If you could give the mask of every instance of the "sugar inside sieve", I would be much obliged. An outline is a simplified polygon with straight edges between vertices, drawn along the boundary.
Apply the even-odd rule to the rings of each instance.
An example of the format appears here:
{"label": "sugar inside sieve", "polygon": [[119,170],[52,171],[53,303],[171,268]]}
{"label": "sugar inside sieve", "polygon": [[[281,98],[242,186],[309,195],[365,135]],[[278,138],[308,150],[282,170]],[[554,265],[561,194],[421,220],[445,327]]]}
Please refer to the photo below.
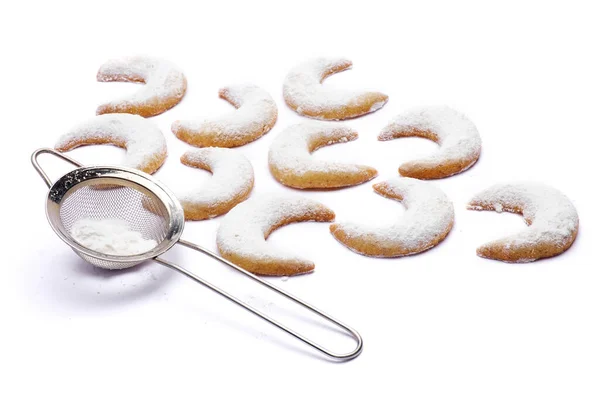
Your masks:
{"label": "sugar inside sieve", "polygon": [[[84,167],[76,161],[52,149],[38,149],[32,155],[31,160],[34,167],[50,189],[46,201],[46,212],[49,223],[59,237],[87,262],[104,269],[119,269],[128,268],[148,260],[152,260],[179,272],[219,294],[328,356],[340,361],[353,359],[361,353],[363,344],[362,338],[357,331],[296,297],[232,263],[209,250],[181,238],[185,222],[182,206],[171,191],[150,175],[134,169],[108,166]],[[180,266],[159,257],[176,244],[180,244],[209,256],[225,264],[264,286],[317,314],[348,332],[357,341],[355,349],[347,353],[332,352],[314,341],[291,329],[255,308]],[[77,223],[84,221],[92,226],[96,223],[101,224],[107,221],[116,221],[127,228],[127,233],[144,242],[153,244],[141,252],[121,254],[113,251],[101,251],[88,245],[74,234],[77,230]],[[38,163],[38,156],[45,153],[52,154],[78,167],[53,183]]]}

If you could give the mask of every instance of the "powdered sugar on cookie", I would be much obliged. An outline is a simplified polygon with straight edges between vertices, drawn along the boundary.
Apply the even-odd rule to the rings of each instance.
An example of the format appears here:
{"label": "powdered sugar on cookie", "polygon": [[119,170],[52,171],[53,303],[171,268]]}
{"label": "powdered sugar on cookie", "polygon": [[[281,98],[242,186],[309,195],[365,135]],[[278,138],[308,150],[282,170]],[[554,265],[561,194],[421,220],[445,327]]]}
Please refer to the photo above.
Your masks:
{"label": "powdered sugar on cookie", "polygon": [[343,90],[322,85],[322,81],[332,74],[349,69],[352,65],[352,61],[342,58],[316,58],[307,61],[293,68],[285,79],[283,87],[284,98],[289,107],[299,114],[313,118],[329,120],[340,120],[355,117],[376,111],[384,106],[388,99],[386,95],[376,92]]}
{"label": "powdered sugar on cookie", "polygon": [[395,257],[409,255],[424,251],[436,245],[445,238],[453,226],[454,218],[454,211],[452,203],[442,191],[434,184],[410,178],[394,178],[373,186],[376,192],[383,196],[400,201],[408,209],[401,217],[381,226],[370,226],[348,222],[331,224],[330,229],[335,238],[353,251],[364,255],[378,257]]}
{"label": "powdered sugar on cookie", "polygon": [[133,94],[100,105],[97,110],[97,114],[116,113],[128,113],[137,114],[147,117],[159,114],[171,108],[181,101],[187,89],[187,82],[185,76],[178,68],[168,61],[152,57],[137,56],[111,60],[101,66],[97,74],[97,80],[101,82],[131,82],[144,83],[146,84]]}
{"label": "powdered sugar on cookie", "polygon": [[234,85],[223,88],[219,91],[219,96],[233,105],[237,110],[218,117],[205,120],[195,121],[191,120],[177,121],[172,124],[172,130],[177,137],[186,142],[199,147],[211,146],[222,147],[234,147],[243,145],[255,140],[271,130],[277,119],[277,107],[271,96],[265,90],[253,85]]}
{"label": "powdered sugar on cookie", "polygon": [[211,171],[212,175],[211,179],[206,183],[197,187],[188,183],[189,189],[179,192],[177,196],[183,207],[187,220],[198,220],[212,218],[225,213],[249,196],[254,184],[254,175],[252,165],[245,156],[230,149],[214,148],[205,148],[186,152],[181,158],[181,162],[186,165]]}
{"label": "powdered sugar on cookie", "polygon": [[217,245],[221,254],[227,259],[254,273],[266,275],[295,275],[309,272],[314,269],[314,264],[310,261],[296,255],[289,251],[272,246],[266,240],[272,231],[284,225],[295,222],[310,221],[332,221],[336,215],[332,211],[320,203],[300,196],[268,195],[255,196],[233,208],[224,218],[217,232]]}
{"label": "powdered sugar on cookie", "polygon": [[102,144],[112,144],[126,149],[126,155],[123,160],[124,166],[138,169],[148,173],[153,173],[162,165],[167,155],[166,141],[162,133],[154,123],[138,115],[128,114],[104,114],[90,119],[74,127],[59,138],[55,145],[56,149],[62,152],[67,151],[83,145]]}
{"label": "powdered sugar on cookie", "polygon": [[495,185],[477,195],[470,201],[468,208],[475,210],[490,210],[500,212],[505,211],[522,214],[529,227],[518,233],[483,245],[476,251],[479,256],[510,262],[527,262],[560,254],[569,248],[577,236],[579,221],[577,212],[574,206],[566,196],[557,190],[544,184],[534,183],[516,183],[512,184],[501,184]]}
{"label": "powdered sugar on cookie", "polygon": [[375,177],[378,173],[375,169],[367,166],[326,161],[313,159],[310,153],[321,147],[339,143],[343,143],[357,139],[358,135],[354,130],[346,126],[332,123],[308,121],[298,124],[292,125],[280,133],[273,142],[269,151],[269,166],[272,174],[280,182],[285,185],[298,188],[331,188],[349,186],[365,182]]}
{"label": "powdered sugar on cookie", "polygon": [[433,179],[447,177],[461,172],[472,166],[478,159],[481,152],[481,138],[475,125],[464,115],[446,106],[427,106],[413,109],[394,118],[379,134],[378,139],[384,141],[397,138],[414,136],[426,138],[437,142],[440,146],[439,150],[430,156],[417,160],[406,162],[399,167],[400,175],[423,179]]}

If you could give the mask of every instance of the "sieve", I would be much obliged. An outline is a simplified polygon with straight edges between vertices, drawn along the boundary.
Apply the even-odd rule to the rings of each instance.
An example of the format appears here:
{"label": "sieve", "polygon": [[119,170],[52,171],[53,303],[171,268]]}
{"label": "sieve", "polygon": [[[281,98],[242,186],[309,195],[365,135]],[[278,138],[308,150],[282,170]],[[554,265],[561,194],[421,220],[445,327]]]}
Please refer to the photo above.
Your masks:
{"label": "sieve", "polygon": [[[32,164],[49,188],[46,203],[46,213],[48,221],[54,232],[82,258],[92,265],[106,269],[123,269],[151,260],[170,268],[201,284],[296,338],[334,360],[345,361],[356,357],[362,352],[363,342],[359,332],[306,302],[249,272],[201,246],[181,239],[185,223],[182,206],[172,192],[152,176],[135,169],[112,166],[97,166],[85,167],[73,159],[50,148],[43,148],[35,151],[31,157]],[[355,349],[347,353],[336,353],[295,331],[252,306],[178,265],[159,257],[175,245],[179,244],[207,255],[223,263],[256,282],[329,321],[351,335],[356,341]],[[102,253],[86,247],[74,240],[70,232],[74,223],[83,218],[97,220],[118,218],[126,221],[131,229],[139,233],[146,239],[152,239],[157,243],[154,248],[144,253],[131,255],[115,255]],[[45,153],[51,154],[77,167],[53,183],[38,162],[38,156]]]}

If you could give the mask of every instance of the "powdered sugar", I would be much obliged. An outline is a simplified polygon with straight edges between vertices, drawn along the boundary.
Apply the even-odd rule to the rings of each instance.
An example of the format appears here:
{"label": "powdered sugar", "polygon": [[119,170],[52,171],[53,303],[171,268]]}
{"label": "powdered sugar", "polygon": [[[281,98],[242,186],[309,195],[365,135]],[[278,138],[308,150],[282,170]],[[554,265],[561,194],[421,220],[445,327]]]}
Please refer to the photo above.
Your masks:
{"label": "powdered sugar", "polygon": [[97,80],[103,82],[140,82],[146,84],[133,94],[106,103],[98,107],[98,114],[109,112],[132,112],[132,108],[143,107],[150,104],[164,102],[172,103],[165,106],[159,113],[173,106],[183,98],[187,85],[185,76],[176,66],[169,62],[158,58],[143,56],[136,56],[110,60],[100,67],[97,76]]}
{"label": "powdered sugar", "polygon": [[369,110],[370,114],[372,112],[374,112],[382,108],[386,103],[387,102],[381,101],[373,103],[373,104]]}
{"label": "powdered sugar", "polygon": [[333,123],[310,121],[306,121],[288,127],[279,134],[272,143],[269,152],[269,164],[275,167],[282,173],[300,175],[315,171],[331,173],[356,173],[364,170],[364,166],[313,159],[311,152],[323,146],[356,140],[359,136],[354,130],[346,126]]}
{"label": "powdered sugar", "polygon": [[71,228],[70,234],[75,241],[81,245],[87,248],[104,254],[125,256],[142,254],[155,248],[157,244],[156,240],[149,239],[145,239],[140,232],[131,229],[127,221],[120,219],[105,219],[99,220],[84,218],[76,221]]}
{"label": "powdered sugar", "polygon": [[[421,252],[434,246],[447,235],[453,224],[454,218],[454,211],[452,203],[442,191],[434,184],[410,178],[397,177],[374,185],[376,192],[386,197],[398,200],[408,209],[401,217],[380,226],[370,226],[348,222],[337,223],[332,225],[332,231],[338,240],[355,251],[359,250],[351,247],[353,239],[359,239],[376,250],[371,256],[396,256],[413,254]],[[335,235],[338,230],[351,240],[345,240]]]}
{"label": "powdered sugar", "polygon": [[273,230],[285,224],[293,222],[317,220],[321,221],[332,220],[334,216],[333,212],[319,202],[299,196],[272,195],[256,195],[235,207],[223,218],[217,233],[217,245],[221,253],[225,256],[233,254],[239,257],[253,260],[257,262],[278,262],[282,264],[295,264],[307,266],[313,266],[312,262],[296,255],[287,250],[275,247],[267,243],[266,239]]}
{"label": "powdered sugar", "polygon": [[127,152],[123,162],[124,166],[138,169],[152,174],[163,162],[167,152],[166,142],[162,133],[154,123],[140,116],[131,114],[103,114],[90,119],[74,127],[59,138],[55,145],[56,150],[67,151],[82,145],[95,144],[111,144],[126,148]]}
{"label": "powdered sugar", "polygon": [[[346,70],[351,68],[352,64],[350,60],[342,58],[314,58],[298,65],[291,70],[285,79],[283,87],[283,93],[286,103],[299,114],[320,119],[342,119],[355,117],[369,112],[373,112],[381,108],[387,101],[387,96],[376,92],[355,91],[338,89],[321,84],[324,79],[332,74]],[[367,108],[361,107],[364,111],[349,112],[348,109],[364,104]],[[336,118],[328,117],[327,114],[331,112],[338,115],[345,114],[349,113],[343,118]]]}
{"label": "powdered sugar", "polygon": [[[468,208],[476,210],[490,210],[514,212],[521,212],[530,228],[510,236],[487,244],[481,247],[502,245],[507,253],[520,251],[524,248],[549,244],[553,246],[569,246],[577,233],[579,221],[577,211],[569,199],[558,190],[543,184],[527,182],[522,183],[504,184],[495,185],[477,195],[470,201]],[[528,257],[517,260],[519,262],[526,262],[533,261],[537,258]]]}
{"label": "powdered sugar", "polygon": [[256,139],[270,130],[276,122],[277,116],[277,107],[271,96],[264,90],[254,85],[234,85],[220,89],[219,96],[230,103],[238,109],[218,117],[205,120],[193,121],[195,120],[176,121],[172,127],[173,131],[188,130],[198,136],[208,135],[215,136],[215,140],[219,140],[224,142],[235,141],[236,143],[249,142]]}
{"label": "powdered sugar", "polygon": [[[419,165],[424,168],[437,168],[444,163],[455,163],[465,165],[459,170],[453,173],[458,173],[470,167],[479,157],[481,150],[481,140],[476,126],[464,115],[446,106],[427,106],[413,109],[394,118],[379,134],[378,139],[383,141],[401,137],[418,136],[428,135],[440,145],[440,150],[430,156],[407,163],[413,165]],[[466,160],[463,164],[462,160]]]}
{"label": "powdered sugar", "polygon": [[[185,191],[178,193],[177,196],[187,214],[187,210],[192,208],[210,210],[220,204],[228,202],[244,193],[248,193],[252,188],[254,181],[254,175],[252,165],[245,156],[231,149],[215,148],[204,148],[189,151],[184,154],[181,159],[183,163],[190,166],[208,169],[212,172],[212,178],[205,184],[198,187],[191,187]],[[218,215],[208,215],[213,217]]]}

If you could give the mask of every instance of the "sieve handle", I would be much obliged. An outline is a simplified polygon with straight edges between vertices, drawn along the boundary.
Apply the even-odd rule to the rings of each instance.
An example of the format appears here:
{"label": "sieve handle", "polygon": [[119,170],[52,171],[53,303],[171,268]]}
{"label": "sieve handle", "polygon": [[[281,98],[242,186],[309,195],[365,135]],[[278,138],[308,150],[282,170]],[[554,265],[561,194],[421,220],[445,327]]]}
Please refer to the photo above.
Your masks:
{"label": "sieve handle", "polygon": [[83,165],[71,158],[53,149],[49,148],[40,148],[32,153],[31,157],[31,161],[33,166],[41,177],[45,182],[49,189],[53,183],[45,172],[39,164],[38,159],[39,155],[46,153],[47,154],[51,154],[66,161],[79,168],[83,166]]}
{"label": "sieve handle", "polygon": [[183,274],[195,281],[203,285],[275,326],[298,339],[331,358],[340,361],[345,361],[350,360],[360,355],[363,347],[363,342],[362,338],[358,332],[352,328],[331,316],[302,300],[253,274],[223,258],[209,250],[190,242],[181,239],[177,242],[182,245],[207,255],[225,264],[241,273],[264,286],[278,293],[292,301],[315,313],[346,331],[355,339],[356,343],[355,349],[348,353],[335,353],[277,321],[255,308],[232,295],[208,282],[202,278],[183,268],[178,265],[158,257],[153,259],[159,263]]}

